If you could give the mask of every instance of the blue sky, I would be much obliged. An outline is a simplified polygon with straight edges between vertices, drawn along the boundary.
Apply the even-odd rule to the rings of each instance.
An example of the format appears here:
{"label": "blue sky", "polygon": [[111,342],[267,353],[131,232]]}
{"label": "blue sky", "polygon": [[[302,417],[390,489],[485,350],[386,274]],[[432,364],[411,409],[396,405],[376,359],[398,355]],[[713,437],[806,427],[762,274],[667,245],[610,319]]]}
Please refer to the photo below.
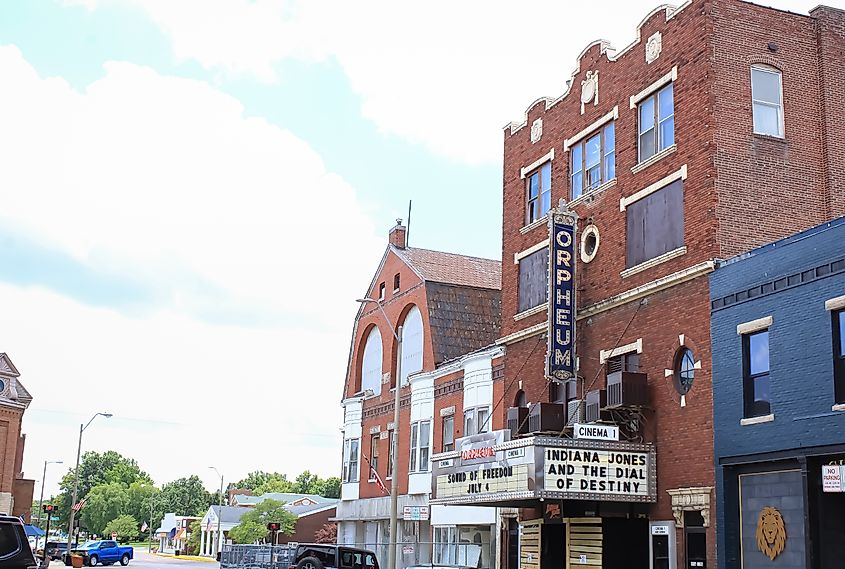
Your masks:
{"label": "blue sky", "polygon": [[[339,474],[340,398],[354,310],[384,250],[387,231],[413,200],[411,245],[494,258],[501,252],[501,129],[540,96],[559,96],[582,48],[601,36],[620,48],[634,40],[637,23],[657,4],[600,0],[585,5],[535,0],[523,2],[401,3],[377,0],[363,4],[331,0],[7,0],[0,5],[0,125],[0,171],[4,172],[0,213],[0,352],[8,352],[35,398],[23,425],[28,435],[25,471],[37,477],[43,459],[73,461],[76,425],[102,409],[116,415],[86,432],[85,449],[115,448],[136,459],[160,482],[197,472],[214,488],[210,460],[231,480],[256,469]],[[806,13],[813,2],[782,0],[776,6]],[[267,453],[267,432],[277,441]],[[613,12],[613,21],[590,15]]]}

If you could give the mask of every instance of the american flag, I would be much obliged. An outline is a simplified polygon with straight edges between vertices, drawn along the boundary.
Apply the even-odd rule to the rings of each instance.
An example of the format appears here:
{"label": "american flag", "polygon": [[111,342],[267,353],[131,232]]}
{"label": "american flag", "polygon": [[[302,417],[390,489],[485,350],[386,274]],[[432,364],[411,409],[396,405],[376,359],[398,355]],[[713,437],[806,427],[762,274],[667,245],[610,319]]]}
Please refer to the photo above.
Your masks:
{"label": "american flag", "polygon": [[373,466],[368,457],[364,454],[364,458],[367,462],[369,467],[369,477],[372,481],[373,478],[380,490],[386,494],[389,494],[389,492],[380,476],[377,471]]}
{"label": "american flag", "polygon": [[84,506],[86,502],[86,501],[85,497],[77,503],[73,505],[71,509],[76,512],[79,512]]}

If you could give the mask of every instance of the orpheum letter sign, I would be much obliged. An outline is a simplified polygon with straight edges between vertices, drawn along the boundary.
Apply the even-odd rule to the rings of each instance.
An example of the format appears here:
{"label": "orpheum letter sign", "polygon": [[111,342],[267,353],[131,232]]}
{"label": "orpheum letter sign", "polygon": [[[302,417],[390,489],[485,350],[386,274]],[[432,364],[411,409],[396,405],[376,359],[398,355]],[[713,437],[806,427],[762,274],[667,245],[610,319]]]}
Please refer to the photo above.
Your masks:
{"label": "orpheum letter sign", "polygon": [[546,362],[546,375],[551,379],[562,381],[575,377],[575,292],[575,218],[573,212],[553,213],[550,220],[549,291],[549,321],[548,348]]}

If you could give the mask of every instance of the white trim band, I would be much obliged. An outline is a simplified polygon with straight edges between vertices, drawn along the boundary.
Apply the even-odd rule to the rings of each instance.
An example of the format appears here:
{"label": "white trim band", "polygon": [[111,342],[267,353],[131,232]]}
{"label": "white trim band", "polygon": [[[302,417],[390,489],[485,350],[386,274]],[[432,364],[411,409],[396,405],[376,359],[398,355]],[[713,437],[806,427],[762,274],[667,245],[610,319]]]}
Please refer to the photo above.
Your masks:
{"label": "white trim band", "polygon": [[518,321],[531,316],[535,314],[546,312],[548,311],[548,301],[537,306],[518,313],[513,317],[514,321]]}
{"label": "white trim band", "polygon": [[746,426],[764,423],[771,422],[775,420],[775,414],[770,414],[766,415],[740,419],[740,426]]}
{"label": "white trim band", "polygon": [[630,97],[630,109],[636,108],[637,104],[664,86],[678,79],[678,70],[677,66],[673,66],[670,72],[661,77],[656,81],[645,88],[635,95]]}
{"label": "white trim band", "polygon": [[636,341],[610,350],[600,350],[600,364],[604,364],[610,358],[632,352],[642,353],[643,349],[643,345],[642,338],[638,338]]}
{"label": "white trim band", "polygon": [[667,156],[673,153],[677,150],[677,146],[675,143],[664,149],[632,167],[631,172],[635,174],[643,170]]}
{"label": "white trim band", "polygon": [[604,125],[610,121],[618,119],[618,104],[609,112],[595,121],[591,124],[580,131],[576,134],[564,141],[563,149],[566,153],[576,143]]}
{"label": "white trim band", "polygon": [[548,238],[523,251],[514,254],[514,264],[519,264],[520,260],[528,256],[537,251],[549,246],[550,242]]}
{"label": "white trim band", "polygon": [[678,180],[685,180],[687,177],[687,166],[685,163],[676,171],[640,190],[628,197],[622,197],[620,200],[620,211],[625,211],[628,206],[633,203],[661,189],[671,183]]}
{"label": "white trim band", "polygon": [[645,261],[620,272],[621,278],[626,278],[638,273],[675,258],[683,255],[688,251],[685,245]]}
{"label": "white trim band", "polygon": [[503,337],[496,340],[496,345],[508,345],[547,331],[548,327],[548,322],[542,322],[538,324]]}
{"label": "white trim band", "polygon": [[547,225],[548,221],[548,213],[540,218],[529,224],[519,229],[520,234],[525,234],[537,227],[543,225]]}
{"label": "white trim band", "polygon": [[838,310],[845,308],[845,295],[837,297],[825,301],[825,309],[829,311],[833,311]]}
{"label": "white trim band", "polygon": [[766,329],[772,326],[773,322],[772,316],[768,316],[737,325],[737,334],[740,335],[748,334]]}
{"label": "white trim band", "polygon": [[832,411],[834,412],[838,412],[845,411],[845,404],[836,404],[832,406]]}
{"label": "white trim band", "polygon": [[536,160],[530,164],[521,168],[520,171],[520,178],[523,179],[525,178],[527,174],[533,171],[545,163],[554,160],[554,147],[552,147],[550,151],[546,154],[540,158]]}

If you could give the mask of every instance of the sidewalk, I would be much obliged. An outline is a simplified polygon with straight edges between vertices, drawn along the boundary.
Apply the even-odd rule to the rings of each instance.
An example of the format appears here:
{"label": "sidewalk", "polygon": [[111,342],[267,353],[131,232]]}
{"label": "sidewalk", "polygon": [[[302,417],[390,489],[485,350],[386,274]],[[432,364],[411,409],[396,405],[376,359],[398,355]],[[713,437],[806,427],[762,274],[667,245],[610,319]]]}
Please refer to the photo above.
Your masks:
{"label": "sidewalk", "polygon": [[210,562],[217,563],[216,559],[207,557],[196,556],[188,555],[178,555],[159,553],[157,552],[153,554],[160,557],[165,557],[170,558],[195,561]]}

